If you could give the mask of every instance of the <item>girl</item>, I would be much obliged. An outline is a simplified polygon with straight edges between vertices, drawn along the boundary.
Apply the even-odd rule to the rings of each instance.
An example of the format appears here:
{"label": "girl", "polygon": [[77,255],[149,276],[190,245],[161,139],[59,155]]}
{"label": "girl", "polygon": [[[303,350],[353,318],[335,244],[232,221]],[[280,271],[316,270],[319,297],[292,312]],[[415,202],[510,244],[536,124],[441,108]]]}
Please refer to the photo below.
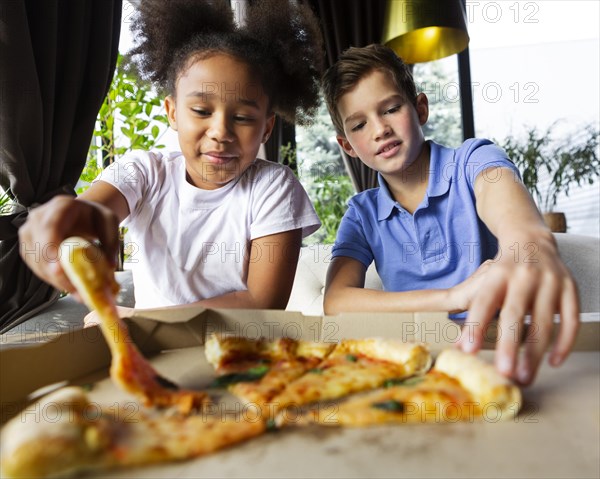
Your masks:
{"label": "girl", "polygon": [[[66,238],[75,234],[99,240],[108,258],[115,258],[118,223],[127,226],[136,250],[132,261],[137,309],[195,303],[208,307],[247,308],[285,308],[292,286],[302,238],[318,229],[320,223],[304,190],[287,167],[256,158],[260,145],[268,140],[277,114],[290,121],[305,122],[317,107],[322,55],[319,25],[308,7],[284,0],[262,0],[249,7],[243,28],[236,26],[228,1],[144,0],[131,27],[139,43],[133,51],[142,71],[166,94],[165,107],[171,127],[177,131],[181,152],[138,151],[110,165],[83,195],[76,199],[62,195],[33,211],[19,233],[23,252],[29,251],[37,243],[58,245]],[[75,292],[56,260],[22,255],[36,274],[59,289]]]}

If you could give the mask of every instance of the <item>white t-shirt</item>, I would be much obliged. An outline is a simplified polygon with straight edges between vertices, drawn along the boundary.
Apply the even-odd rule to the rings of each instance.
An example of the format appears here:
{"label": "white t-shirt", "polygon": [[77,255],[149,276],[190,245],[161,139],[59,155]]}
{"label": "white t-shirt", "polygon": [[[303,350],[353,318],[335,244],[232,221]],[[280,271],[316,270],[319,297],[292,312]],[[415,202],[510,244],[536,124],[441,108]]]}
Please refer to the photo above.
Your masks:
{"label": "white t-shirt", "polygon": [[[132,254],[129,260],[132,266],[135,289],[136,308],[149,308],[185,304],[235,291],[247,290],[248,263],[257,258],[249,258],[251,241],[260,237],[301,228],[304,238],[319,228],[320,222],[306,193],[290,169],[282,165],[258,159],[236,180],[216,190],[203,190],[192,185],[186,181],[185,159],[180,152],[166,153],[137,151],[108,166],[96,181],[104,181],[116,187],[125,196],[131,213],[122,224],[128,228],[131,239]],[[258,254],[271,254],[268,250]]]}

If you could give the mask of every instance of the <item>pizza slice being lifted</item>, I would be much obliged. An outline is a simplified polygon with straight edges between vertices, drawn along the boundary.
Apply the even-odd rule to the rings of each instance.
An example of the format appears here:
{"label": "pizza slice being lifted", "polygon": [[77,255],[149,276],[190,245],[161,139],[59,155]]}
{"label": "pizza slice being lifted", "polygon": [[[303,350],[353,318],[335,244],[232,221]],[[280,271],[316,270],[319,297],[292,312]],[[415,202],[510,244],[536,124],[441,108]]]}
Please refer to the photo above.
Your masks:
{"label": "pizza slice being lifted", "polygon": [[386,381],[383,388],[350,398],[339,404],[316,408],[305,413],[297,419],[296,424],[316,423],[334,426],[363,426],[390,423],[411,423],[428,422],[449,423],[485,419],[495,422],[502,419],[513,419],[521,407],[521,396],[519,388],[508,379],[498,373],[493,366],[472,355],[453,349],[441,351],[433,368],[427,374],[402,381]]}
{"label": "pizza slice being lifted", "polygon": [[205,392],[183,390],[167,379],[159,375],[143,356],[132,341],[126,325],[118,315],[114,299],[115,294],[120,290],[114,278],[114,274],[108,265],[101,250],[95,245],[80,237],[70,237],[61,244],[60,263],[66,275],[75,287],[87,307],[98,312],[101,330],[111,351],[112,357],[110,372],[112,380],[124,390],[140,398],[145,406],[168,407],[175,406],[181,413],[186,414],[209,403],[209,397]]}

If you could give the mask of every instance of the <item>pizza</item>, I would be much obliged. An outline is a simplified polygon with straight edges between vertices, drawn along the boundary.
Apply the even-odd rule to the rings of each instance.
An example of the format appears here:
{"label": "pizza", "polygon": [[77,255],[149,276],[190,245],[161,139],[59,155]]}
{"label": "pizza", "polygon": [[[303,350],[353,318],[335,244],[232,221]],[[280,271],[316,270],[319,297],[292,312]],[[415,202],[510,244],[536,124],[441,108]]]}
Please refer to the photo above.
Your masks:
{"label": "pizza", "polygon": [[233,394],[248,403],[254,403],[266,417],[272,413],[271,403],[273,398],[299,377],[318,366],[334,349],[334,344],[295,340],[288,338],[281,338],[269,341],[264,339],[254,340],[241,337],[213,335],[205,342],[205,354],[209,363],[214,366],[218,377],[212,385],[218,387],[225,387]]}
{"label": "pizza", "polygon": [[127,327],[117,312],[114,297],[119,290],[119,286],[100,249],[94,244],[80,237],[71,237],[62,242],[60,253],[60,263],[65,273],[75,287],[87,307],[98,312],[101,330],[111,351],[112,357],[110,375],[114,382],[124,390],[136,396],[147,406],[167,407],[176,406],[183,415],[195,409],[199,409],[210,402],[209,396],[203,392],[181,390],[177,385],[158,374],[142,355],[130,337]]}
{"label": "pizza", "polygon": [[521,406],[521,396],[519,388],[515,386],[506,378],[498,373],[492,365],[484,362],[476,357],[454,349],[449,349],[441,352],[436,360],[434,367],[426,374],[398,381],[387,381],[383,388],[350,398],[338,404],[315,408],[302,414],[295,422],[300,425],[311,423],[333,426],[365,426],[389,423],[425,423],[429,422],[448,423],[486,419],[495,422],[514,418]]}
{"label": "pizza", "polygon": [[24,414],[12,419],[2,430],[1,477],[24,477],[33,478],[75,475],[82,471],[141,465],[198,457],[262,434],[266,428],[262,418],[247,413],[234,417],[230,415],[218,417],[201,414],[186,416],[179,414],[165,414],[164,411],[117,409],[113,406],[100,409],[96,403],[92,404],[81,388],[67,387],[50,394],[38,402],[36,410],[52,411],[52,421],[42,417],[42,422],[35,414]]}
{"label": "pizza", "polygon": [[378,388],[387,381],[403,379],[423,373],[431,366],[431,357],[426,344],[405,342],[395,339],[369,338],[360,340],[342,340],[335,348],[319,365],[288,385],[283,391],[272,399],[277,409],[296,408],[318,401],[332,400],[358,392]]}
{"label": "pizza", "polygon": [[[345,340],[336,345],[299,341],[283,338],[270,341],[217,336],[207,340],[205,353],[217,372],[213,386],[227,389],[248,401],[257,401],[261,408],[245,408],[234,417],[196,410],[187,415],[172,413],[173,408],[139,408],[134,411],[92,404],[81,388],[67,387],[49,395],[32,407],[36,410],[56,409],[56,413],[42,415],[22,414],[14,418],[3,428],[0,466],[2,477],[40,477],[61,476],[91,469],[137,466],[202,456],[261,435],[268,429],[292,425],[359,426],[400,423],[453,422],[485,418],[488,412],[495,420],[515,417],[521,405],[520,391],[490,365],[473,356],[452,349],[441,352],[430,370],[431,358],[426,345],[382,339]],[[287,413],[291,403],[307,406],[296,417]],[[267,402],[276,406],[267,413],[262,409]]]}
{"label": "pizza", "polygon": [[[92,402],[81,388],[67,387],[48,395],[32,406],[36,410],[56,409],[53,415],[20,414],[3,426],[0,468],[1,477],[54,477],[94,469],[134,466],[198,457],[261,435],[267,429],[295,424],[354,426],[410,422],[450,422],[485,417],[490,410],[503,418],[515,417],[521,405],[520,391],[490,365],[473,356],[454,350],[442,351],[431,369],[432,359],[427,345],[383,338],[345,339],[336,344],[280,338],[271,340],[215,335],[206,340],[204,350],[207,360],[215,369],[216,376],[209,390],[224,388],[243,400],[258,405],[233,416],[219,414],[208,391],[185,391],[159,375],[136,348],[115,308],[114,295],[118,288],[113,275],[96,246],[80,238],[69,238],[67,251],[61,249],[61,264],[88,307],[98,311],[101,329],[112,353],[110,377],[117,386],[134,395],[146,407],[102,406]],[[288,414],[292,408],[298,408],[299,414]]]}

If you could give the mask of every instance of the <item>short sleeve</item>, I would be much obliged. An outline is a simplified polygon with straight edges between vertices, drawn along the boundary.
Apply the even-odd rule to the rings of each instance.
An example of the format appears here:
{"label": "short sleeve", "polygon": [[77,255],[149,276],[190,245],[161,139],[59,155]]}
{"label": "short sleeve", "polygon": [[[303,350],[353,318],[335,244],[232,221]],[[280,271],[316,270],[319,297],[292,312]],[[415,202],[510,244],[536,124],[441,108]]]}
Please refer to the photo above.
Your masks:
{"label": "short sleeve", "polygon": [[[468,140],[463,146],[465,150],[464,156],[465,174],[472,188],[478,175],[490,168],[505,168],[509,174],[520,180],[520,174],[517,167],[508,157],[504,150],[490,141],[482,139]],[[495,173],[494,177],[490,177],[490,181],[495,181]]]}
{"label": "short sleeve", "polygon": [[332,258],[341,256],[353,258],[361,262],[364,266],[368,268],[374,259],[373,253],[366,238],[364,228],[360,217],[358,208],[351,199],[348,209],[344,215],[337,233],[336,240],[332,252]]}
{"label": "short sleeve", "polygon": [[136,152],[133,154],[125,156],[116,161],[103,170],[100,176],[95,179],[94,182],[101,181],[111,184],[122,193],[128,204],[130,214],[124,224],[128,223],[135,216],[136,212],[142,203],[148,190],[148,185],[159,184],[155,169],[152,166],[152,157],[146,152]]}
{"label": "short sleeve", "polygon": [[251,180],[256,182],[252,196],[252,216],[250,228],[250,235],[252,239],[297,229],[301,229],[303,238],[313,233],[320,227],[321,223],[307,194],[303,187],[290,169],[281,165],[273,164],[260,167],[260,172]]}

